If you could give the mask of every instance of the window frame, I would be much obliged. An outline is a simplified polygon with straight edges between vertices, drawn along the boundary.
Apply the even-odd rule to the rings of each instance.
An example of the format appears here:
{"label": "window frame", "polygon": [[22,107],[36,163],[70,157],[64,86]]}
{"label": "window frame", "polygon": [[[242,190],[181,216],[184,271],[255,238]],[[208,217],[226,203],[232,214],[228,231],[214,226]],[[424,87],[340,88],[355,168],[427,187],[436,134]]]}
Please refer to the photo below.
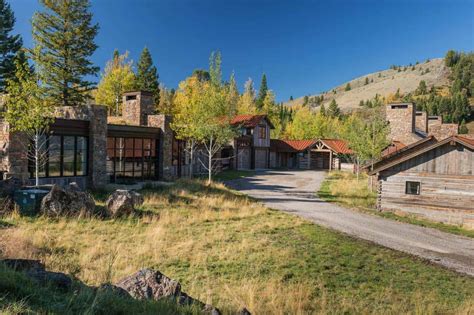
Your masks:
{"label": "window frame", "polygon": [[[421,182],[419,181],[406,181],[405,184],[405,194],[408,195],[420,195],[421,193]],[[417,186],[415,191],[417,192],[413,193],[410,186],[414,184],[415,185]]]}
{"label": "window frame", "polygon": [[[47,152],[46,161],[43,168],[44,176],[40,175],[40,178],[82,177],[88,176],[90,144],[89,137],[84,135],[54,134],[48,134],[47,137]],[[73,170],[72,175],[64,175],[64,137],[73,137],[73,166],[72,164]],[[85,163],[81,163],[85,165],[85,169],[83,170],[83,174],[78,175],[77,165],[78,143],[78,139],[79,137],[83,138],[86,143],[85,148],[86,148]],[[50,161],[51,139],[53,137],[59,137],[59,148],[55,148],[55,150],[59,151],[59,161],[52,162]],[[30,179],[35,178],[34,162],[29,159],[28,162],[28,171]],[[59,175],[50,176],[50,164],[59,164]],[[71,151],[70,149],[65,151]]]}
{"label": "window frame", "polygon": [[263,140],[267,139],[267,136],[266,125],[259,125],[259,139]]}

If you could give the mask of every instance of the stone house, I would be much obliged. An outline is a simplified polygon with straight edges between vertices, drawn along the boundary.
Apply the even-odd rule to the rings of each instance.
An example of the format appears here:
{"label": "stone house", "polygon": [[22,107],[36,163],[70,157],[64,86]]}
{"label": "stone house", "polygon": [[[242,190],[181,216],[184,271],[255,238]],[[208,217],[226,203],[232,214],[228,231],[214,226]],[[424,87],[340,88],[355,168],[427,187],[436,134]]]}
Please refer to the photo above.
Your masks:
{"label": "stone house", "polygon": [[[45,162],[40,171],[40,184],[55,184],[64,185],[75,181],[80,187],[101,188],[108,183],[117,181],[166,179],[173,178],[176,172],[173,162],[172,146],[174,139],[170,126],[170,116],[156,115],[153,104],[152,94],[144,91],[136,91],[123,94],[123,117],[107,117],[107,110],[105,106],[93,105],[70,107],[57,107],[55,114],[55,121],[50,127],[50,133],[47,137],[48,154]],[[34,166],[27,160],[27,141],[21,133],[10,133],[8,122],[0,121],[0,171],[4,180],[15,179],[22,184],[33,184]]]}
{"label": "stone house", "polygon": [[379,210],[407,213],[425,217],[435,221],[461,225],[474,228],[474,139],[459,135],[452,136],[439,140],[432,135],[418,141],[393,152],[387,154],[381,159],[374,163],[373,170],[369,171],[369,175],[374,176],[378,182],[378,190],[377,206]]}

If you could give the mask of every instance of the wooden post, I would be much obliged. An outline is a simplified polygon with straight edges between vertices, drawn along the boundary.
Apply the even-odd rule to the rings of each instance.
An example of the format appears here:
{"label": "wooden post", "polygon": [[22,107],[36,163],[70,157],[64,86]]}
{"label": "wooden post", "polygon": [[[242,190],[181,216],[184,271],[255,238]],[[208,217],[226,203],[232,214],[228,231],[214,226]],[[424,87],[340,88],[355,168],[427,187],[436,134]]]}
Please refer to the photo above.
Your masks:
{"label": "wooden post", "polygon": [[329,154],[330,152],[330,156],[329,171],[333,170],[332,169],[332,167],[333,159],[332,150],[330,150]]}

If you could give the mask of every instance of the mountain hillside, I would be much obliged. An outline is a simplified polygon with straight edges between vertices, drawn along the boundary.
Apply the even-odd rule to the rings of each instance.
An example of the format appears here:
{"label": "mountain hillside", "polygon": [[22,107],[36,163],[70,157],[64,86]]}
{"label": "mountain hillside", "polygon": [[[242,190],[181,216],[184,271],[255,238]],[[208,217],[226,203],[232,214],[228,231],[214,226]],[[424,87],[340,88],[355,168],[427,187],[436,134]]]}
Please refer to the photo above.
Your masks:
{"label": "mountain hillside", "polygon": [[[432,86],[444,86],[449,84],[448,76],[450,72],[449,68],[445,66],[444,59],[438,58],[415,65],[397,66],[390,69],[369,74],[362,76],[338,86],[322,94],[309,95],[309,101],[312,107],[321,105],[313,103],[311,98],[323,96],[323,103],[327,107],[333,98],[335,99],[340,108],[345,111],[358,108],[360,101],[371,99],[377,95],[386,96],[390,94],[395,94],[399,88],[401,93],[406,93],[414,91],[418,86],[420,81],[424,80],[428,88]],[[304,103],[304,97],[300,97],[292,101],[288,101],[285,105],[291,106],[296,105],[300,105]],[[348,82],[350,86],[350,90],[346,90]]]}

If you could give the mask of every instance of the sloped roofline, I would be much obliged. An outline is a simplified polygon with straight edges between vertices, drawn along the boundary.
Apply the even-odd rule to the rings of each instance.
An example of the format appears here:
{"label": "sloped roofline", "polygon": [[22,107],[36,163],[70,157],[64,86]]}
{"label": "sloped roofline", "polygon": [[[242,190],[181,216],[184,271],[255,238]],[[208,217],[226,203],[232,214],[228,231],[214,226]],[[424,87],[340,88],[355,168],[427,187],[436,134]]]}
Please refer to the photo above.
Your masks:
{"label": "sloped roofline", "polygon": [[[413,152],[405,155],[404,154],[408,149],[415,148],[425,143],[429,140],[436,139],[434,136],[430,136],[430,137],[423,139],[396,152],[383,158],[375,163],[374,164],[382,162],[383,163],[380,167],[375,167],[373,170],[368,172],[369,175],[373,175],[388,168],[392,167],[432,150],[438,147],[451,142],[455,142],[464,146],[474,151],[474,144],[459,136],[451,136],[444,139],[436,142],[430,145],[421,147]],[[396,158],[384,164],[383,162],[392,158]]]}

